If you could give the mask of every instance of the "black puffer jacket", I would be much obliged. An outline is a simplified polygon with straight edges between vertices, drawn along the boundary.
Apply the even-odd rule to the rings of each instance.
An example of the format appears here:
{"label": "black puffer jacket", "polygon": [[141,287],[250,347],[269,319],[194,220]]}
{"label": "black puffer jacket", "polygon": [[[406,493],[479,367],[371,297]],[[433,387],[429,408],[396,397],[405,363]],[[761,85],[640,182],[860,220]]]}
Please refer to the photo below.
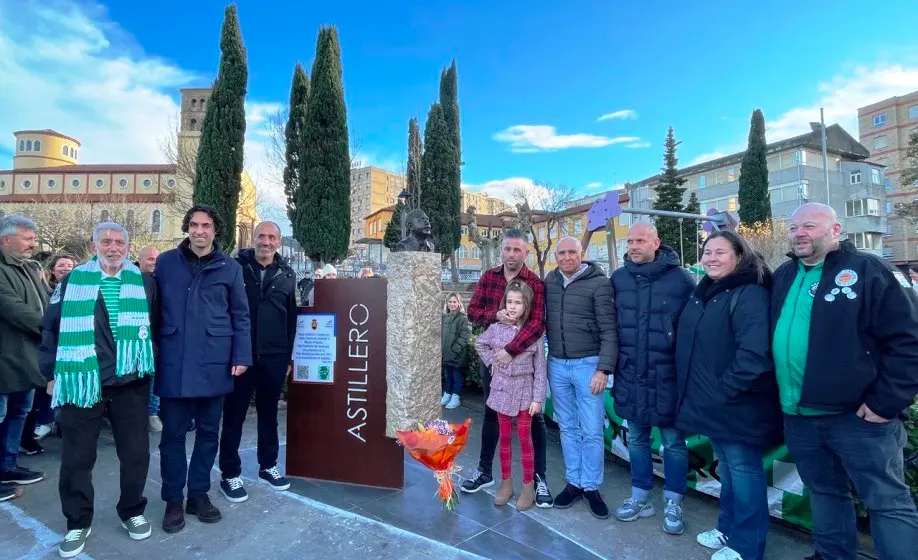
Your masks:
{"label": "black puffer jacket", "polygon": [[677,400],[675,357],[675,329],[679,315],[691,296],[695,283],[680,264],[678,254],[669,246],[661,246],[653,263],[635,264],[626,257],[624,266],[613,273],[612,280],[615,296],[618,330],[619,358],[614,380],[613,391],[615,411],[622,418],[645,425],[670,426],[674,423]]}
{"label": "black puffer jacket", "polygon": [[251,323],[253,357],[257,359],[258,355],[275,355],[282,354],[292,356],[297,320],[296,287],[295,273],[284,258],[276,254],[273,263],[263,268],[255,259],[255,250],[250,248],[239,251],[236,260],[242,267]]}
{"label": "black puffer jacket", "polygon": [[562,359],[572,359],[599,356],[598,369],[612,373],[615,368],[618,355],[616,324],[612,285],[600,266],[584,260],[587,269],[564,288],[562,273],[556,269],[550,272],[545,278],[546,300],[546,328],[549,356]]}
{"label": "black puffer jacket", "polygon": [[681,315],[677,332],[677,361],[679,392],[676,426],[687,433],[704,435],[714,440],[737,442],[764,448],[779,445],[782,440],[782,415],[770,348],[769,315],[771,277],[768,273],[760,283],[755,269],[749,268],[734,272],[716,283],[706,276],[699,284],[692,298]]}
{"label": "black puffer jacket", "polygon": [[467,316],[464,313],[456,312],[452,313],[444,314],[442,320],[442,362],[447,365],[458,367],[464,367],[466,360],[468,343],[470,336],[470,330]]}

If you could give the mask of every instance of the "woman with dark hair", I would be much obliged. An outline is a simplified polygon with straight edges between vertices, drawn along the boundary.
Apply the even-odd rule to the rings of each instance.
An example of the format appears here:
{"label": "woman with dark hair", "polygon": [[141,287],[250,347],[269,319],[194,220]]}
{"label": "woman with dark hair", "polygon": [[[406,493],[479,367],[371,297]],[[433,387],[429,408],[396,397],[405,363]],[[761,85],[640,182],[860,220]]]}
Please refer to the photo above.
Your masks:
{"label": "woman with dark hair", "polygon": [[48,280],[49,284],[52,289],[70,273],[76,264],[76,259],[72,255],[65,253],[58,253],[51,258],[48,264]]}
{"label": "woman with dark hair", "polygon": [[679,396],[675,427],[688,433],[701,434],[709,438],[719,463],[716,470],[721,482],[721,513],[716,528],[698,535],[697,542],[716,551],[711,560],[761,560],[764,556],[769,520],[767,481],[763,461],[764,452],[782,441],[782,421],[776,380],[770,352],[769,325],[769,307],[771,276],[761,259],[741,237],[729,231],[716,231],[705,240],[701,262],[706,273],[680,317],[676,337],[676,356]]}

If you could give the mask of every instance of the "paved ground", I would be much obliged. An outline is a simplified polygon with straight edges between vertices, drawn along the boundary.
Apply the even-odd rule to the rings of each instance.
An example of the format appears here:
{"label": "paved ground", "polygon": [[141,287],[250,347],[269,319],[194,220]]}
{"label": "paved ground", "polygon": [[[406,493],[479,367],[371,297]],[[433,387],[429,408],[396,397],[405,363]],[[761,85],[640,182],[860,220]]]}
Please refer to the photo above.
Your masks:
{"label": "paved ground", "polygon": [[[186,530],[168,537],[159,528],[165,505],[159,500],[159,461],[154,442],[147,495],[150,500],[147,512],[155,527],[152,539],[137,543],[130,541],[119,526],[113,505],[117,500],[117,461],[111,434],[104,429],[95,474],[97,513],[84,558],[95,558],[277,558],[466,558],[587,559],[594,558],[703,560],[711,553],[694,542],[694,534],[714,526],[719,508],[716,500],[692,492],[686,500],[687,533],[679,538],[663,534],[661,516],[626,524],[611,520],[595,520],[582,504],[568,510],[533,510],[521,513],[511,508],[494,508],[491,494],[464,495],[455,513],[444,512],[436,498],[432,473],[410,460],[406,460],[406,489],[395,491],[296,479],[288,492],[276,493],[253,481],[248,487],[250,500],[242,504],[229,504],[214,490],[211,498],[224,514],[223,522],[208,526],[188,518]],[[0,505],[0,558],[53,558],[65,528],[57,493],[57,468],[60,440],[49,439],[43,456],[21,459],[24,466],[48,471],[48,480],[26,488],[26,496]],[[768,539],[768,560],[799,559],[811,552],[808,535],[774,522]],[[457,410],[445,412],[453,422],[472,417],[475,422],[467,451],[460,458],[463,474],[469,476],[477,463],[481,402],[472,396]],[[606,463],[604,495],[613,508],[631,491],[628,466],[611,461]],[[563,465],[557,431],[549,430],[548,478],[554,493],[563,487]],[[255,480],[254,415],[250,415],[243,442],[244,477]],[[212,478],[216,489],[218,473]]]}

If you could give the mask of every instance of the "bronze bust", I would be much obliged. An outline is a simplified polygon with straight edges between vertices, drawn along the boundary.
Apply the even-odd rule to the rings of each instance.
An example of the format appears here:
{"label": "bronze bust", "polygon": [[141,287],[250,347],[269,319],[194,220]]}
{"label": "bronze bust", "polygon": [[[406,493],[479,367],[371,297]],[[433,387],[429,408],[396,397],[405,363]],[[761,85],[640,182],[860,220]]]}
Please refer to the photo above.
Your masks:
{"label": "bronze bust", "polygon": [[431,225],[428,216],[421,209],[413,209],[406,214],[405,218],[408,232],[406,238],[403,239],[396,245],[395,252],[409,251],[428,252],[436,252],[434,244],[431,239]]}

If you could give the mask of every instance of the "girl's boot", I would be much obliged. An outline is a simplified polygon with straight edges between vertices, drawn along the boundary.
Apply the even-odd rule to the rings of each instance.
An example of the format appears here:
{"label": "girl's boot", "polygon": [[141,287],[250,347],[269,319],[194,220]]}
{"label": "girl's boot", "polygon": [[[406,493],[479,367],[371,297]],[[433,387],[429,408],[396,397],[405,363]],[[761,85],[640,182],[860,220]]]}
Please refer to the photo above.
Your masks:
{"label": "girl's boot", "polygon": [[532,481],[522,485],[520,498],[517,502],[517,509],[520,511],[524,511],[529,509],[533,506],[535,499],[534,488],[534,484]]}
{"label": "girl's boot", "polygon": [[512,479],[508,478],[509,479],[503,479],[495,496],[495,506],[504,506],[509,502],[513,495],[513,486]]}

